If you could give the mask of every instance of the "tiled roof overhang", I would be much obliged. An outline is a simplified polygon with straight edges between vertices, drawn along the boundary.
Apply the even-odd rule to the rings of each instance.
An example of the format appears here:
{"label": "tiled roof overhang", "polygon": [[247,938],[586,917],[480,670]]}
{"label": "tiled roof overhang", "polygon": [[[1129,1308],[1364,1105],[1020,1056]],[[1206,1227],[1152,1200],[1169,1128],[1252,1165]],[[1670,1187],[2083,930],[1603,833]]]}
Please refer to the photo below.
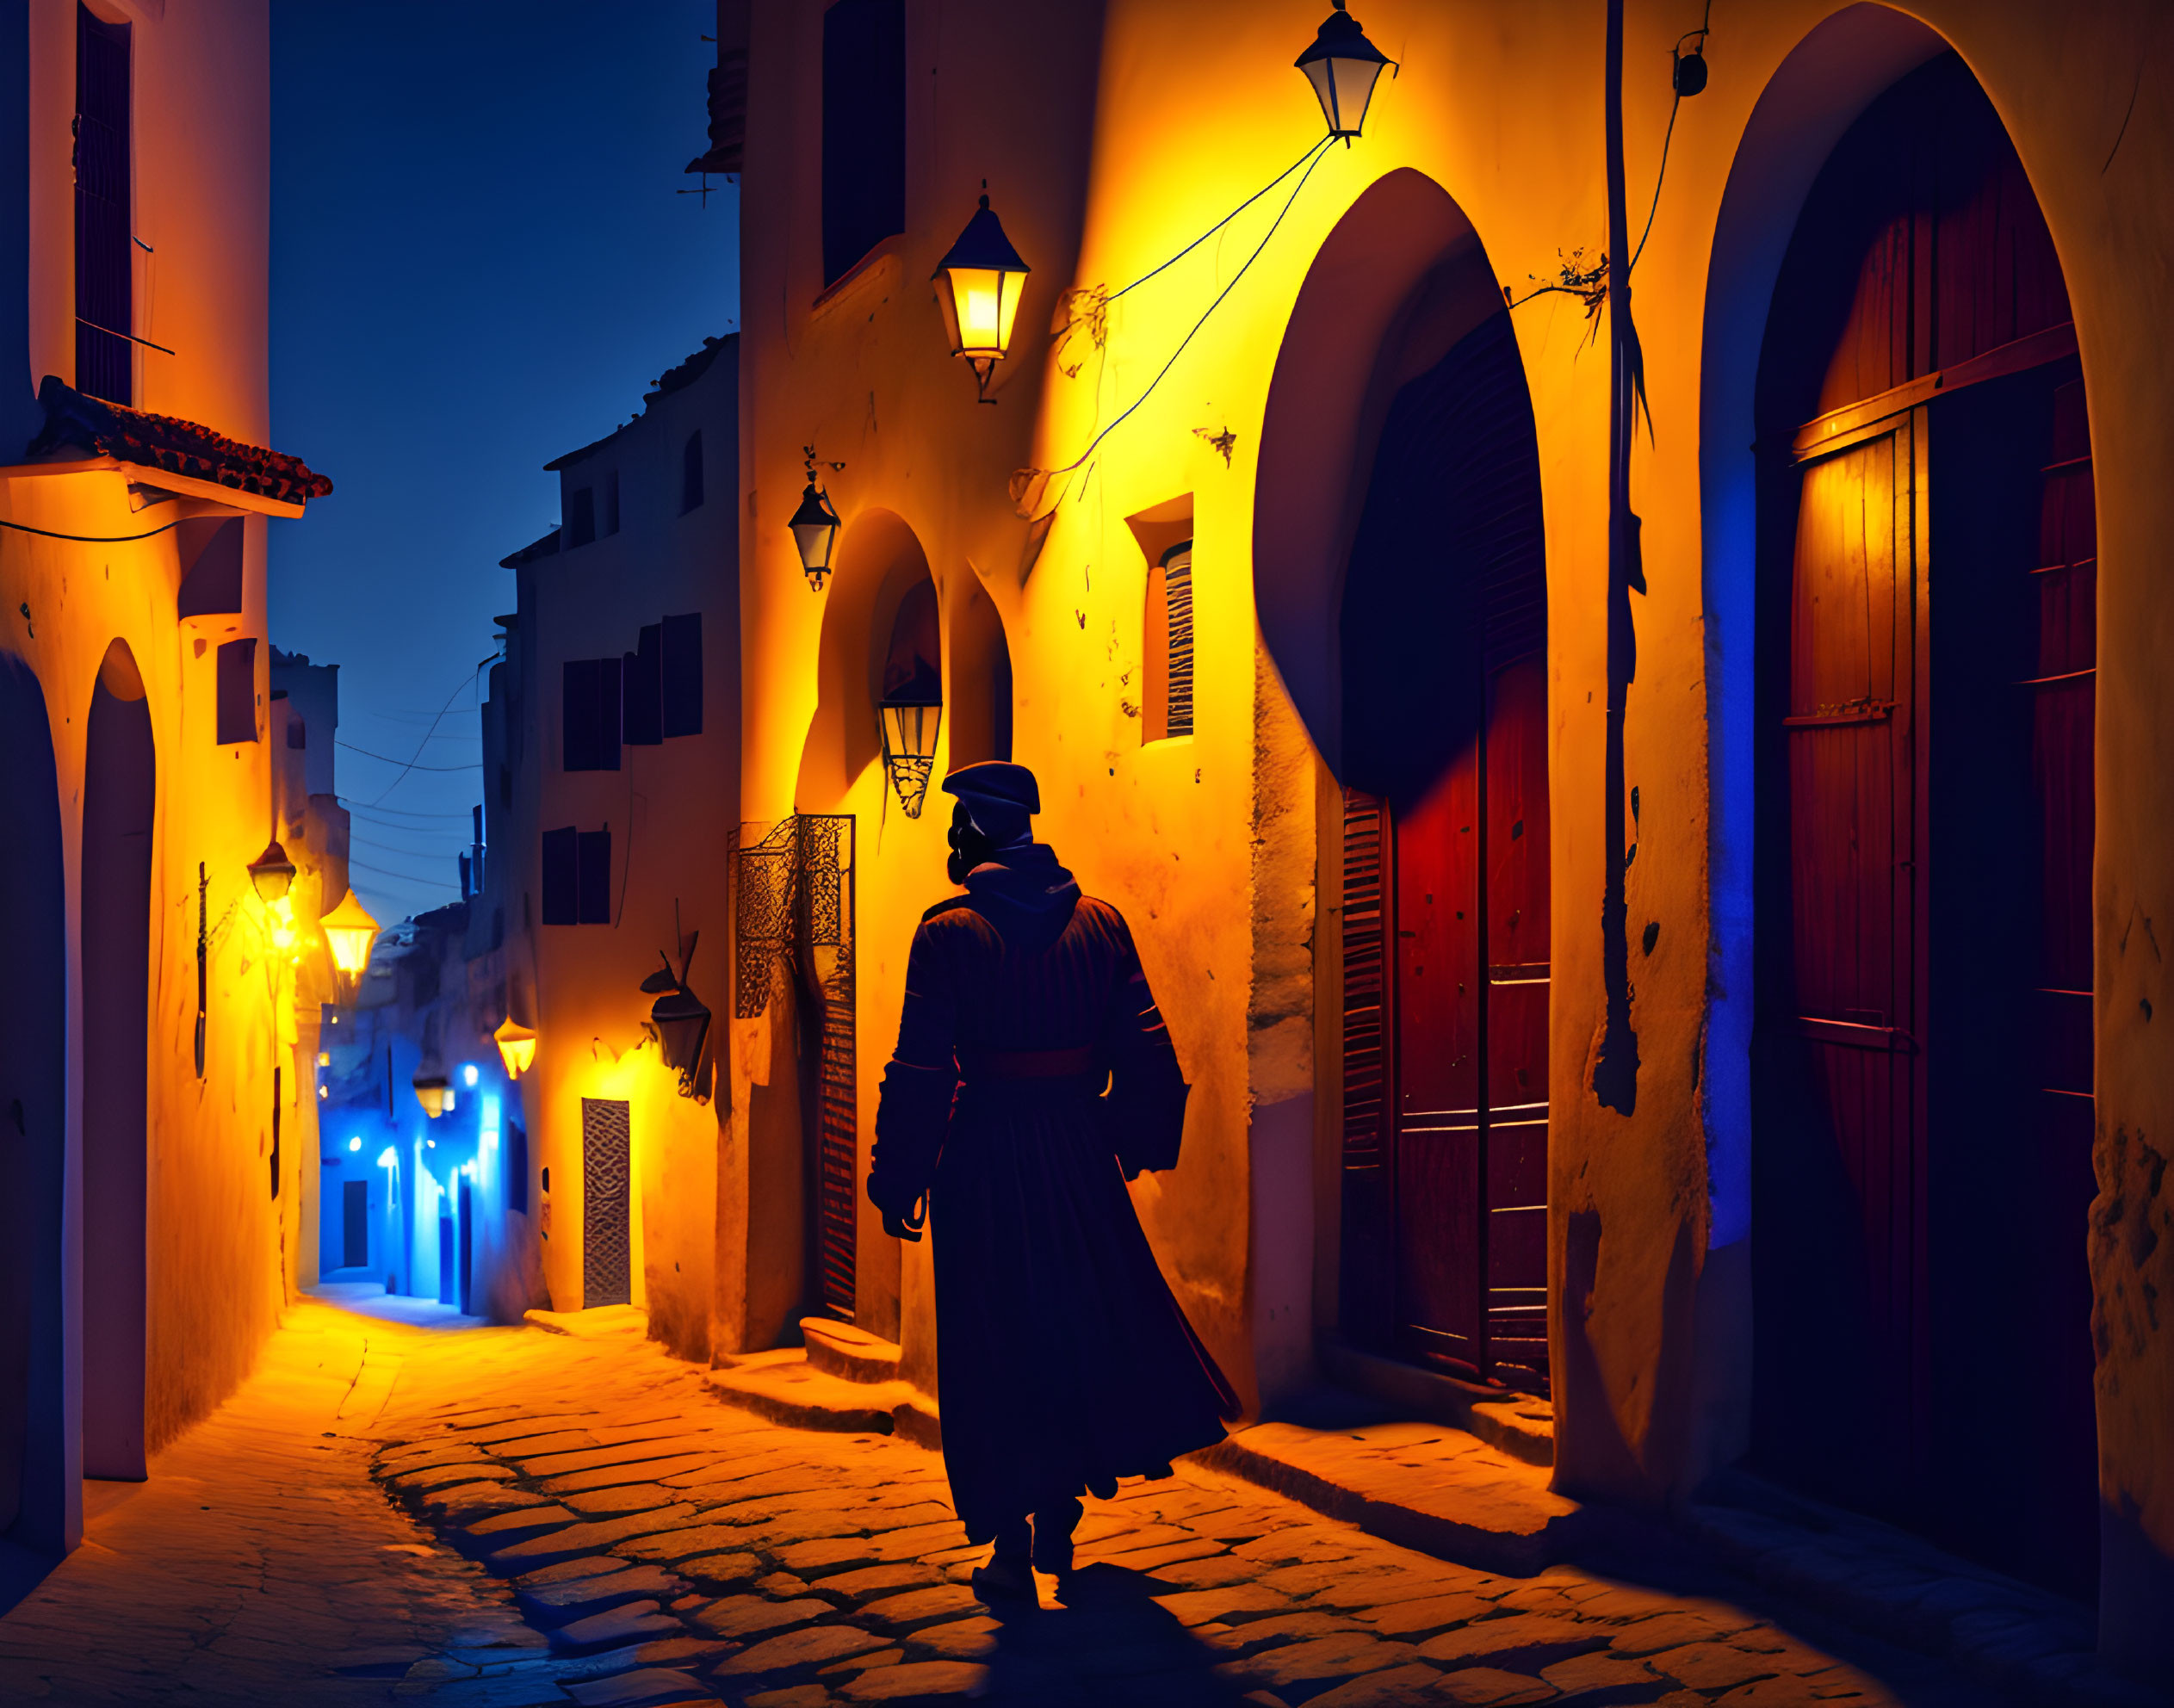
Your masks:
{"label": "tiled roof overhang", "polygon": [[135,468],[156,472],[296,507],[331,493],[333,483],[294,457],[232,440],[195,423],[116,405],[89,396],[48,374],[40,386],[38,399],[46,412],[46,424],[27,450],[30,462],[48,461],[73,447]]}

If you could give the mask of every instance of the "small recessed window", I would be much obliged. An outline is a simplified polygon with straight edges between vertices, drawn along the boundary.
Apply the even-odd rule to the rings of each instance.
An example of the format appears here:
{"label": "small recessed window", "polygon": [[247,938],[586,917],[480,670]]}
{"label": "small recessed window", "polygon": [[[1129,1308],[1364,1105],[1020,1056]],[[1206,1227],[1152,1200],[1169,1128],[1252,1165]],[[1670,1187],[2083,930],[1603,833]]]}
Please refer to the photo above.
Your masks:
{"label": "small recessed window", "polygon": [[571,492],[567,504],[568,542],[571,547],[579,547],[592,542],[597,536],[596,510],[593,488],[583,487]]}
{"label": "small recessed window", "polygon": [[1149,741],[1193,733],[1193,671],[1194,620],[1192,571],[1192,541],[1186,540],[1169,548],[1149,572],[1144,628],[1143,739]]}
{"label": "small recessed window", "polygon": [[216,652],[216,739],[219,745],[253,742],[258,739],[256,704],[255,638],[221,643]]}
{"label": "small recessed window", "polygon": [[683,453],[682,514],[690,511],[703,504],[703,473],[702,436],[698,430],[687,439]]}

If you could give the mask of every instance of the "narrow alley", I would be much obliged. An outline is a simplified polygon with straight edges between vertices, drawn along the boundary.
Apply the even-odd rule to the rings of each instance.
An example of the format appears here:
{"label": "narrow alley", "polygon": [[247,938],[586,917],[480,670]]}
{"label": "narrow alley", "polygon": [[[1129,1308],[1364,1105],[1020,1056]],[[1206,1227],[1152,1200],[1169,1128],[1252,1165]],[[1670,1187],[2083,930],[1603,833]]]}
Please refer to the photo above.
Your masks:
{"label": "narrow alley", "polygon": [[87,1495],[87,1542],[0,1621],[0,1700],[66,1703],[438,1702],[473,1708],[728,1702],[762,1708],[824,1708],[832,1703],[1213,1704],[1358,1708],[1411,1704],[1953,1705],[2006,1700],[1939,1665],[1774,1605],[1721,1568],[1680,1553],[1658,1585],[1562,1565],[1525,1578],[1478,1572],[1393,1545],[1233,1476],[1193,1465],[1090,1505],[1062,1603],[1050,1578],[1034,1609],[985,1607],[966,1581],[987,1550],[964,1545],[938,1455],[890,1437],[785,1428],[721,1402],[701,1368],[665,1356],[630,1310],[563,1330],[406,1325],[311,1300],[290,1311],[251,1379],[154,1464],[152,1480]]}

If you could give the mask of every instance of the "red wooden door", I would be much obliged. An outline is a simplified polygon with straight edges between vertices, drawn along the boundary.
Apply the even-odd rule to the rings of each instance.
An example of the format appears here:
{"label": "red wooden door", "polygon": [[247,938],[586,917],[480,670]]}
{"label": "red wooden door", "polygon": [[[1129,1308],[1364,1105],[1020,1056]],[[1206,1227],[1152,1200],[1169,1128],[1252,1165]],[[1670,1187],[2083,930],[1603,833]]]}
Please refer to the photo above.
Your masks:
{"label": "red wooden door", "polygon": [[1904,1477],[1914,1464],[1925,1318],[1926,1229],[1923,1126],[1920,866],[1917,857],[1920,801],[1915,423],[1906,415],[1859,443],[1804,467],[1789,599],[1788,676],[1781,744],[1786,747],[1789,925],[1787,999],[1768,1025],[1787,1040],[1813,1145],[1838,1165],[1857,1218],[1853,1248],[1839,1265],[1827,1320],[1836,1368],[1874,1402],[1855,1410],[1855,1430],[1884,1473]]}
{"label": "red wooden door", "polygon": [[1841,140],[1809,195],[1776,286],[1761,370],[1759,990],[1754,1143],[1755,1454],[1761,1464],[1829,1497],[1898,1518],[2010,1570],[2084,1591],[2096,1570],[2097,1520],[2085,1241],[2091,1182],[2090,894],[2095,575],[2088,433],[2066,289],[2045,221],[1998,118],[1960,60],[1945,54],[1880,96]]}
{"label": "red wooden door", "polygon": [[1483,1378],[1544,1387],[1546,1370],[1546,1069],[1549,905],[1545,671],[1540,658],[1531,656],[1495,670],[1486,684],[1483,727],[1418,808],[1393,822],[1393,1165],[1394,1318],[1397,1340],[1404,1352]]}

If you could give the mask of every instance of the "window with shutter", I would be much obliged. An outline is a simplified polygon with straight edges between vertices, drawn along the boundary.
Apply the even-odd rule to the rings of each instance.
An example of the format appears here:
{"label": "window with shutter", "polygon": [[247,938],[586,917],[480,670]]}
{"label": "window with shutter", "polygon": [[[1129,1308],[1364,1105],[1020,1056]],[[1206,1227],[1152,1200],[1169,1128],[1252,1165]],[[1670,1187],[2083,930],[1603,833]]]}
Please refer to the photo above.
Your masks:
{"label": "window with shutter", "polygon": [[543,832],[541,840],[542,919],[545,925],[579,924],[577,830],[569,826]]}
{"label": "window with shutter", "polygon": [[821,212],[824,281],[827,287],[845,275],[880,241],[905,230],[905,38],[903,0],[837,0],[824,15]]}
{"label": "window with shutter", "polygon": [[566,770],[618,770],[621,763],[622,659],[566,660],[562,667],[562,769]]}
{"label": "window with shutter", "polygon": [[578,922],[582,925],[597,924],[609,925],[612,922],[610,873],[611,863],[611,834],[608,826],[597,832],[580,832],[578,837]]}
{"label": "window with shutter", "polygon": [[703,661],[700,614],[665,616],[662,624],[662,733],[665,738],[701,734],[703,727]]}
{"label": "window with shutter", "polygon": [[77,112],[74,164],[76,185],[76,384],[78,391],[126,405],[133,402],[133,266],[131,250],[131,33],[128,25],[106,22],[77,5]]}
{"label": "window with shutter", "polygon": [[1186,540],[1169,548],[1149,570],[1143,639],[1143,740],[1151,741],[1193,733],[1193,606],[1191,573],[1192,541]]}
{"label": "window with shutter", "polygon": [[257,641],[253,637],[220,644],[216,655],[216,737],[219,746],[252,742],[257,739],[255,688],[256,681],[255,658]]}
{"label": "window with shutter", "polygon": [[646,625],[639,630],[637,650],[622,655],[622,740],[626,746],[659,745],[664,738],[663,689],[663,625]]}

